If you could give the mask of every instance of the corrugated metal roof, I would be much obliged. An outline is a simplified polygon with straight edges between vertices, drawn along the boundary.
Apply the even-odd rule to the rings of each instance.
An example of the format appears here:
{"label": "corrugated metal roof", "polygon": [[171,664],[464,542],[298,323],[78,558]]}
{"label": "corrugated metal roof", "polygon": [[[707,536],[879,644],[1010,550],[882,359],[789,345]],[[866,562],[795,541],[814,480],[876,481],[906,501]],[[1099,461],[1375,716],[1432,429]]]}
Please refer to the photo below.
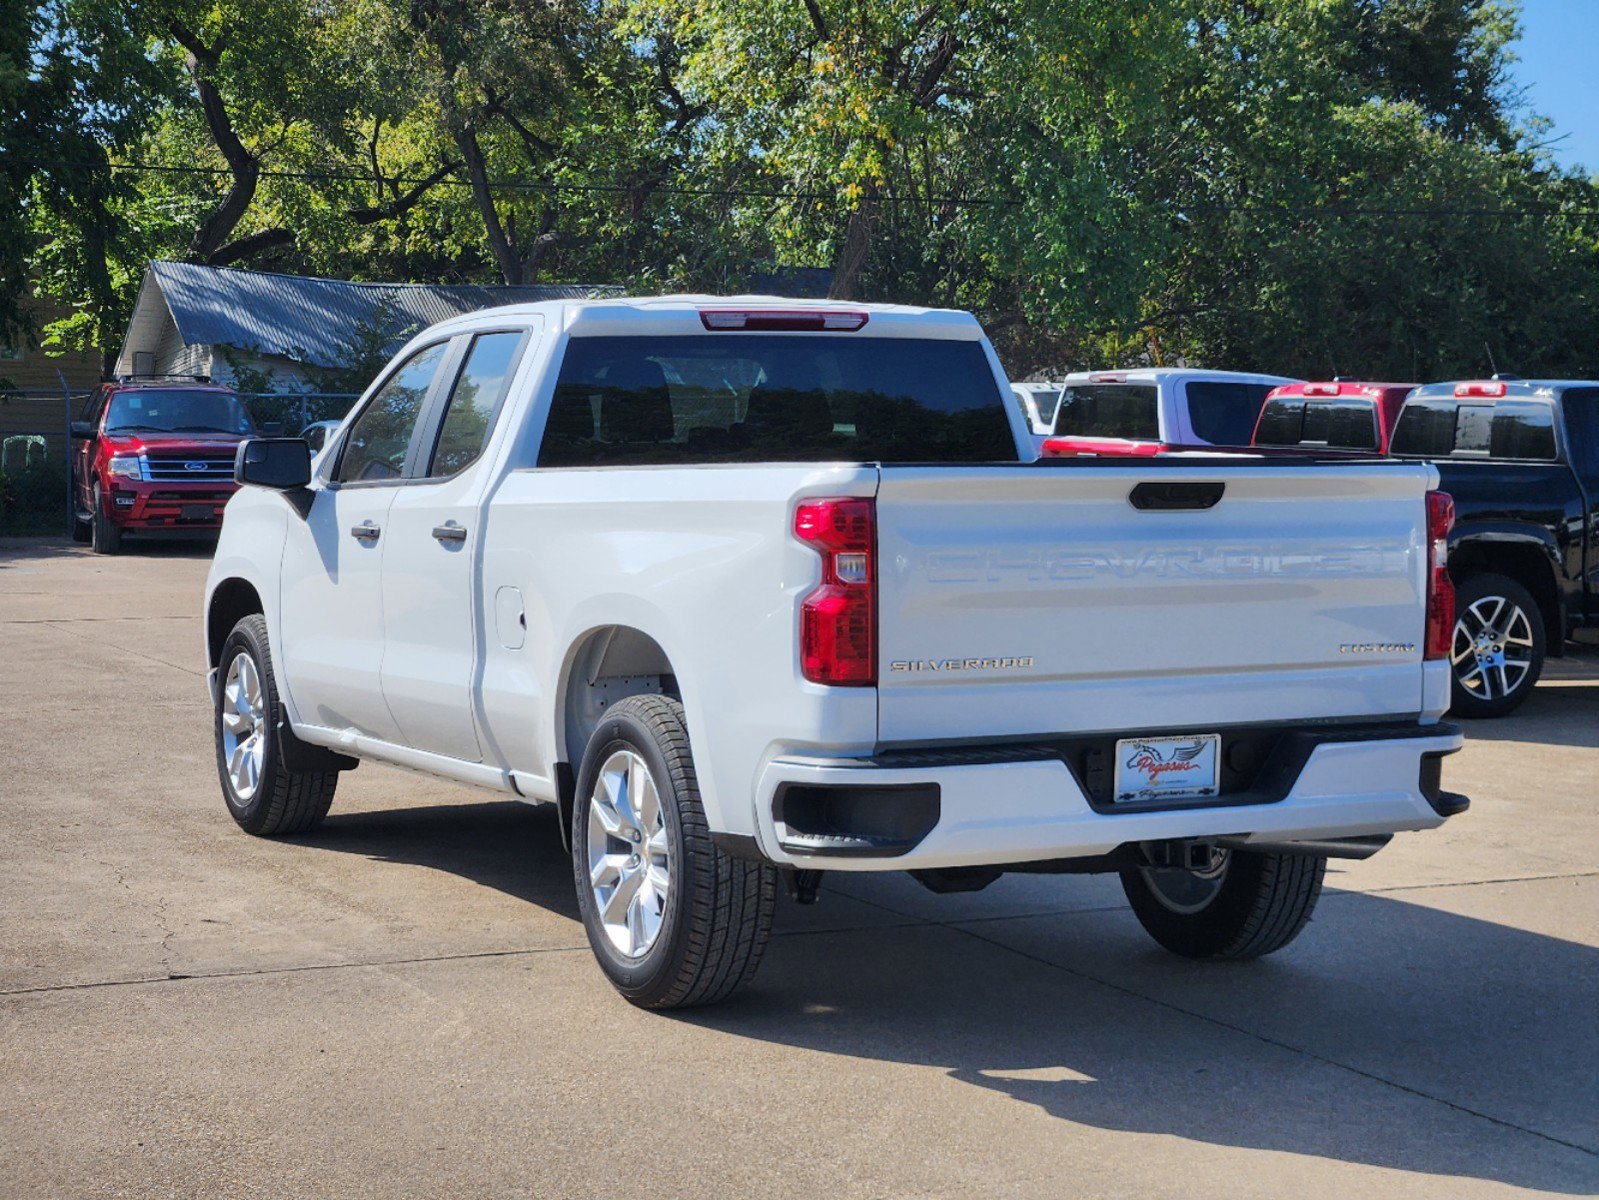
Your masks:
{"label": "corrugated metal roof", "polygon": [[[144,309],[153,280],[186,344],[223,345],[320,366],[338,366],[348,359],[351,344],[363,328],[389,331],[391,351],[419,329],[457,315],[499,305],[557,299],[579,299],[621,294],[622,288],[605,285],[544,285],[498,286],[364,283],[160,261],[152,262],[136,308]],[[141,323],[137,309],[123,357],[130,357]]]}

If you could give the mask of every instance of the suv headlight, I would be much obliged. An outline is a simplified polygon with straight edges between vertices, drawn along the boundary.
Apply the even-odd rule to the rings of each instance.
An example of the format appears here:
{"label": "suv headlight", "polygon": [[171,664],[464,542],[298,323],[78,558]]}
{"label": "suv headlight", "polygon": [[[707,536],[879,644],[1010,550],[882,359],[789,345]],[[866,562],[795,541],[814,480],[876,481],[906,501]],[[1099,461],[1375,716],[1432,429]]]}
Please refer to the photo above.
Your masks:
{"label": "suv headlight", "polygon": [[108,472],[110,476],[138,480],[142,478],[141,466],[139,457],[132,455],[118,455],[111,458],[108,464]]}

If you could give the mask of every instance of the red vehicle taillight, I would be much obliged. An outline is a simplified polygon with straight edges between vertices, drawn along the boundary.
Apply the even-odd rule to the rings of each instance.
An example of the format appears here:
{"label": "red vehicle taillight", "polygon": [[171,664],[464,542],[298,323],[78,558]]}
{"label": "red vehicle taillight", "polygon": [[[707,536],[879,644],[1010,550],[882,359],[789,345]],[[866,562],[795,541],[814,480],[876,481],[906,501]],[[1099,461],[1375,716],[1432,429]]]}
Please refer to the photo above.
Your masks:
{"label": "red vehicle taillight", "polygon": [[1154,457],[1167,447],[1162,443],[1127,439],[1063,436],[1049,438],[1044,441],[1041,453],[1046,457],[1073,457],[1083,455],[1097,455],[1111,457]]}
{"label": "red vehicle taillight", "polygon": [[875,584],[875,512],[873,500],[858,497],[806,501],[797,507],[794,520],[794,534],[822,555],[822,583],[802,600],[800,637],[802,672],[807,681],[829,685],[870,686],[875,684],[876,589]]}
{"label": "red vehicle taillight", "polygon": [[1454,396],[1458,398],[1488,398],[1492,399],[1503,398],[1508,391],[1505,382],[1495,381],[1490,382],[1466,382],[1457,384],[1454,388]]}
{"label": "red vehicle taillight", "polygon": [[1428,660],[1444,659],[1450,655],[1455,623],[1455,589],[1448,571],[1448,536],[1455,519],[1454,501],[1448,493],[1431,490],[1426,498],[1428,549],[1427,613],[1424,657]]}

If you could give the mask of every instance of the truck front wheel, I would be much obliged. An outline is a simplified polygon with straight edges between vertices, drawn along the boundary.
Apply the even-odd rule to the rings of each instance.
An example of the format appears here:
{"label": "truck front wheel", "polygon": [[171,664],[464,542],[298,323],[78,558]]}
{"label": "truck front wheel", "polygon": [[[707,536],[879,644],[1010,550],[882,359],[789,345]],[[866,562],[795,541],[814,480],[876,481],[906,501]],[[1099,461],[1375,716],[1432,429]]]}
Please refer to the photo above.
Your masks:
{"label": "truck front wheel", "polygon": [[220,781],[230,815],[250,834],[269,836],[309,832],[321,823],[330,807],[338,780],[338,771],[290,771],[283,761],[279,728],[283,713],[270,658],[266,622],[259,613],[243,617],[230,632],[220,659],[214,721],[216,755]]}
{"label": "truck front wheel", "polygon": [[1451,649],[1453,678],[1451,713],[1464,717],[1494,717],[1508,714],[1528,698],[1541,674],[1546,651],[1544,623],[1536,601],[1525,587],[1507,576],[1483,574],[1468,578],[1457,589],[1456,620]]}
{"label": "truck front wheel", "polygon": [[114,555],[120,553],[122,534],[120,527],[115,524],[106,508],[100,486],[96,481],[92,493],[93,501],[90,528],[91,549],[95,554]]}
{"label": "truck front wheel", "polygon": [[593,953],[613,985],[627,1000],[643,1008],[669,1009],[714,1003],[732,994],[755,973],[768,939],[775,907],[776,871],[769,864],[732,859],[712,842],[701,804],[681,704],[667,696],[634,695],[614,705],[591,737],[578,776],[571,834],[573,867],[581,915]]}
{"label": "truck front wheel", "polygon": [[1210,870],[1199,872],[1167,867],[1142,867],[1121,872],[1122,885],[1135,914],[1147,932],[1168,951],[1194,959],[1253,959],[1275,951],[1290,943],[1308,922],[1320,895],[1327,861],[1324,856],[1220,850]]}

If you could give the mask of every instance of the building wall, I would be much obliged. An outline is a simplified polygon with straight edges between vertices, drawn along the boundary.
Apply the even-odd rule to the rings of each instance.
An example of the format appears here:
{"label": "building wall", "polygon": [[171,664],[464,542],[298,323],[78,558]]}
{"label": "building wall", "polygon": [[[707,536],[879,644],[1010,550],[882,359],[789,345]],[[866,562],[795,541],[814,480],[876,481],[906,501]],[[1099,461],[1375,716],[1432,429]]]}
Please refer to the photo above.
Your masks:
{"label": "building wall", "polygon": [[[0,343],[0,382],[0,390],[47,391],[59,393],[62,389],[59,371],[66,376],[68,387],[74,391],[86,391],[99,382],[102,376],[102,354],[97,350],[46,353],[39,349]],[[43,327],[70,314],[59,306],[40,298],[30,297],[24,300],[24,307],[31,315],[37,328]]]}
{"label": "building wall", "polygon": [[[251,376],[270,375],[268,390],[275,392],[313,392],[317,390],[301,365],[285,357],[253,353],[231,348],[193,347],[206,352],[210,372],[214,381],[241,388],[240,371],[246,372]],[[256,380],[252,378],[245,381],[253,385]]]}

